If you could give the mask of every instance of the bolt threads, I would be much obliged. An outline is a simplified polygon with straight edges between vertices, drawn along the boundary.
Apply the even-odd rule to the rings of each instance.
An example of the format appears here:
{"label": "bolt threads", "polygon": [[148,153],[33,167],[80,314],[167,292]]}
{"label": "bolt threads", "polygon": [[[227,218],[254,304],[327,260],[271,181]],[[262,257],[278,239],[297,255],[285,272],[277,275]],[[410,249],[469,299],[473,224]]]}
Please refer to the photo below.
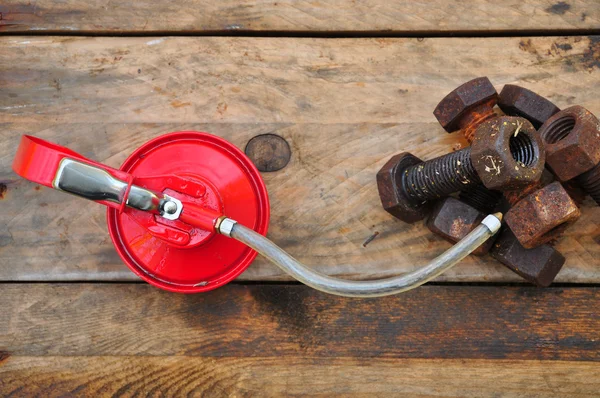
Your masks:
{"label": "bolt threads", "polygon": [[520,163],[525,167],[529,167],[535,164],[537,159],[536,154],[536,150],[535,145],[533,141],[529,135],[525,134],[517,134],[519,135],[510,137],[509,144],[509,148],[512,156],[516,161]]}
{"label": "bolt threads", "polygon": [[573,129],[576,123],[576,121],[574,117],[570,115],[566,115],[558,118],[556,120],[552,121],[550,125],[544,127],[541,131],[541,138],[548,144],[554,144],[558,142],[568,136]]}
{"label": "bolt threads", "polygon": [[494,211],[498,203],[502,197],[502,193],[498,191],[494,191],[487,189],[482,183],[477,185],[471,186],[459,193],[459,199],[465,203],[482,212],[486,213],[490,213]]}
{"label": "bolt threads", "polygon": [[578,177],[577,180],[586,193],[588,193],[597,204],[600,205],[600,164],[595,166],[595,167],[583,174]]}
{"label": "bolt threads", "polygon": [[408,168],[404,172],[402,182],[404,190],[409,198],[410,198],[416,203],[440,198],[464,189],[468,186],[481,183],[481,182],[471,162],[470,158],[471,148],[464,148],[464,149],[439,157]]}

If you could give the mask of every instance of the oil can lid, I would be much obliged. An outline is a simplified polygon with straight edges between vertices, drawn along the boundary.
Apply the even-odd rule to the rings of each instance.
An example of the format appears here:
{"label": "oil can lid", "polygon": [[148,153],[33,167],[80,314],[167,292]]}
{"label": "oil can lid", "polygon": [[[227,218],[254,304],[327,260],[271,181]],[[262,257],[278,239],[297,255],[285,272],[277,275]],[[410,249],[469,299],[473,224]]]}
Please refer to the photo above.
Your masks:
{"label": "oil can lid", "polygon": [[[201,205],[216,210],[263,235],[267,232],[269,220],[269,202],[266,188],[259,172],[245,154],[228,141],[210,134],[192,131],[180,131],[160,136],[144,144],[125,161],[120,169],[132,175],[141,184],[154,178],[165,180],[171,194],[176,195],[180,192],[190,193],[184,181],[191,181],[192,185],[204,187],[194,200]],[[118,254],[134,273],[152,285],[171,291],[189,293],[208,291],[227,283],[242,273],[256,257],[257,253],[239,242],[225,236],[189,227],[190,244],[183,246],[172,245],[154,235],[127,212],[120,213],[112,207],[107,209],[107,220],[109,232]],[[184,182],[169,180],[169,176],[181,177]]]}

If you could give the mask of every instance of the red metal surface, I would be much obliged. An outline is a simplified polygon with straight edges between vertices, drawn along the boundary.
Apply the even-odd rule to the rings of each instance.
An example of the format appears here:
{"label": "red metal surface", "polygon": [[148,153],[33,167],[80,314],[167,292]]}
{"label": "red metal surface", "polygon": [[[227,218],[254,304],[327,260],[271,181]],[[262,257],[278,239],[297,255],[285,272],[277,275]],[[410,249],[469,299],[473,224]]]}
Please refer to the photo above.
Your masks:
{"label": "red metal surface", "polygon": [[164,135],[148,142],[133,153],[118,170],[90,160],[68,149],[34,137],[23,136],[12,167],[20,176],[40,184],[51,187],[61,160],[66,157],[78,160],[103,169],[115,177],[141,187],[172,196],[183,203],[183,211],[178,220],[171,221],[157,215],[108,202],[98,202],[108,206],[107,219],[109,232],[118,253],[133,272],[152,285],[175,292],[192,293],[212,290],[234,279],[250,265],[257,253],[244,245],[215,232],[215,222],[222,214],[264,235],[267,231],[269,219],[269,205],[267,192],[259,172],[245,154],[230,143],[218,137],[205,133],[190,131],[184,131]]}
{"label": "red metal surface", "polygon": [[[145,144],[133,153],[121,166],[121,170],[134,175],[134,184],[154,189],[163,183],[170,187],[164,192],[184,201],[184,210],[180,219],[174,222],[184,224],[184,220],[190,221],[192,204],[195,212],[200,207],[211,209],[217,213],[221,210],[223,214],[264,235],[267,231],[269,216],[269,206],[267,192],[259,173],[243,152],[230,143],[218,137],[200,132],[187,131],[163,135]],[[190,239],[198,239],[200,244],[180,248],[154,236],[128,215],[109,209],[107,215],[109,231],[120,257],[140,277],[151,284],[171,291],[189,293],[207,291],[222,286],[242,273],[258,254],[244,245],[227,237],[194,227],[190,231]],[[183,188],[180,181],[152,177],[174,175],[203,185],[206,190],[205,194],[197,195],[191,191],[200,189],[197,184],[190,192],[189,185]],[[186,191],[184,196],[178,191]]]}
{"label": "red metal surface", "polygon": [[[62,159],[67,158],[76,159],[84,163],[101,168],[105,170],[115,177],[123,181],[130,181],[130,175],[121,171],[93,161],[65,147],[31,136],[23,135],[13,162],[13,170],[22,177],[38,184],[53,188],[53,181],[60,163]],[[112,208],[120,209],[122,205],[107,201],[97,201],[99,203]]]}

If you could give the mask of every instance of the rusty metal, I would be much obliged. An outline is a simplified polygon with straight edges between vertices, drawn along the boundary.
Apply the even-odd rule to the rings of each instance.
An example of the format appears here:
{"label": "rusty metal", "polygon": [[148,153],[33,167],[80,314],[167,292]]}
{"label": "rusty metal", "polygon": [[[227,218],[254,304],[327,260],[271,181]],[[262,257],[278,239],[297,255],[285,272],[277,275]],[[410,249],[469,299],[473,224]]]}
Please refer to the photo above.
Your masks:
{"label": "rusty metal", "polygon": [[[579,178],[577,179],[561,183],[569,195],[577,205],[579,207],[581,207],[587,195],[585,190],[584,190],[579,182]],[[597,192],[600,193],[600,191]]]}
{"label": "rusty metal", "polygon": [[553,247],[547,244],[530,249],[524,248],[509,228],[504,227],[500,232],[498,237],[489,252],[491,256],[516,273],[528,281],[538,286],[543,287],[549,286],[555,278],[565,262],[565,257]]}
{"label": "rusty metal", "polygon": [[[447,95],[436,107],[434,114],[442,126],[449,132],[460,129],[470,145],[473,141],[476,129],[483,123],[497,117],[493,110],[498,98],[496,91],[487,77],[480,77],[465,83]],[[488,189],[483,184],[463,189],[459,195],[461,200],[483,211],[492,211],[498,203],[502,196],[500,192]],[[535,150],[524,137],[517,136],[510,141],[510,150],[520,157],[520,161],[524,162],[529,161],[525,155],[531,154]],[[516,100],[518,96],[514,96],[516,105],[521,105],[523,101]],[[509,90],[503,90],[506,102]],[[525,112],[526,116],[534,115],[534,112]],[[537,170],[531,177],[537,177]],[[540,144],[536,136],[537,145],[539,148]],[[491,169],[496,170],[493,164]],[[491,130],[490,135],[495,133]]]}
{"label": "rusty metal", "polygon": [[577,181],[581,186],[586,193],[590,195],[595,202],[600,206],[600,164],[599,164],[587,172],[584,173],[577,178]]}
{"label": "rusty metal", "polygon": [[[472,220],[477,212],[490,212],[497,206],[502,193],[489,188],[509,187],[511,182],[523,177],[510,173],[519,170],[505,167],[512,157],[524,165],[535,165],[528,177],[525,189],[506,193],[507,200],[515,204],[525,200],[511,212],[514,217],[519,209],[529,203],[528,193],[538,190],[538,198],[551,191],[566,192],[553,185],[546,189],[541,188],[552,183],[553,179],[545,179],[541,183],[544,161],[534,162],[536,156],[545,157],[543,142],[535,130],[560,109],[546,99],[529,90],[513,85],[505,85],[499,97],[488,78],[478,78],[464,84],[446,96],[436,107],[434,114],[444,129],[449,132],[460,130],[470,144],[478,137],[484,144],[476,144],[475,157],[481,161],[473,165],[478,175],[487,184],[471,185],[458,196],[463,202],[448,198],[436,206],[427,223],[431,231],[453,242],[459,229],[451,220],[458,218],[460,226],[466,229],[473,227],[462,219]],[[550,284],[564,263],[564,257],[549,245],[542,245],[526,250],[508,227],[504,231],[492,249],[494,257],[527,280],[540,286],[546,286]],[[555,222],[559,222],[560,210],[567,210],[564,222],[557,225],[555,230],[544,231],[544,227],[552,225],[552,219],[542,220],[539,214],[526,214],[524,220],[526,225],[535,220],[543,222],[539,232],[544,232],[548,240],[556,239],[577,214],[578,210],[572,201],[561,201]],[[500,134],[508,138],[509,157],[505,145],[489,146],[500,141],[485,141],[483,133],[477,134],[478,129],[492,135]],[[493,110],[497,100],[502,110],[510,116],[520,116],[528,121],[504,119],[496,115]],[[600,166],[597,173],[587,180],[600,198]],[[541,203],[537,209],[553,212],[555,203]],[[521,236],[525,241],[527,236]]]}
{"label": "rusty metal", "polygon": [[573,106],[556,114],[546,121],[540,130],[540,135],[546,144],[547,156],[546,163],[560,181],[568,181],[590,170],[600,163],[600,125],[598,119],[586,109],[580,106]]}
{"label": "rusty metal", "polygon": [[522,245],[526,248],[532,248],[554,240],[562,234],[566,228],[577,220],[581,214],[577,205],[558,181],[557,181],[542,187],[540,182],[525,189],[517,191],[505,192],[505,197],[512,206],[505,216],[505,221]]}
{"label": "rusty metal", "polygon": [[378,189],[381,201],[384,208],[388,213],[401,220],[408,223],[413,223],[425,218],[430,209],[430,204],[425,201],[414,200],[406,195],[405,191],[402,187],[403,180],[403,176],[407,168],[423,163],[420,159],[409,153],[404,152],[393,157],[380,169],[376,176]]}
{"label": "rusty metal", "polygon": [[520,116],[530,121],[537,130],[547,119],[561,110],[557,106],[547,99],[530,90],[520,86],[508,84],[504,86],[498,97],[498,105],[505,114],[512,116]]}
{"label": "rusty metal", "polygon": [[487,188],[500,190],[521,188],[538,181],[541,175],[545,158],[541,140],[532,125],[526,119],[510,117],[499,117],[483,123],[477,128],[472,146],[422,163],[410,153],[403,153],[394,157],[379,171],[377,178],[379,191],[383,206],[389,213],[402,220],[411,223],[423,219],[429,210],[427,202],[445,197],[452,193],[483,183]]}
{"label": "rusty metal", "polygon": [[496,116],[493,109],[497,102],[498,95],[494,87],[487,77],[479,77],[463,84],[448,94],[436,107],[434,111],[434,115],[445,130],[450,133],[461,130],[470,143],[476,128],[485,121]]}
{"label": "rusty metal", "polygon": [[[444,129],[449,133],[460,130],[463,134],[470,145],[474,138],[475,131],[480,124],[496,116],[493,109],[496,104],[498,95],[490,80],[486,77],[479,77],[463,84],[447,95],[435,108],[434,114]],[[459,192],[459,199],[465,204],[484,213],[492,212],[502,197],[500,192],[486,188],[482,183],[465,187]],[[430,227],[433,233],[437,233],[438,229]],[[444,233],[440,231],[440,236],[447,238]]]}
{"label": "rusty metal", "polygon": [[540,134],[546,143],[547,153],[547,163],[559,180],[565,182],[574,179],[590,197],[600,206],[600,122],[592,113],[580,106],[573,106],[556,114],[541,127]]}
{"label": "rusty metal", "polygon": [[[452,197],[448,197],[438,202],[433,209],[427,220],[426,225],[431,231],[448,241],[452,243],[456,243],[478,226],[488,213],[481,212],[472,206]],[[471,253],[480,256],[485,255],[490,249],[494,243],[494,239],[490,238],[485,243]]]}
{"label": "rusty metal", "polygon": [[458,196],[461,201],[487,214],[493,213],[503,196],[502,192],[487,189],[484,185],[480,184],[475,186],[474,186],[460,192]]}
{"label": "rusty metal", "polygon": [[417,202],[435,200],[442,198],[467,186],[477,184],[481,181],[471,162],[471,154],[472,148],[468,147],[458,151],[418,164],[411,166],[404,171],[404,177],[402,187],[408,197]]}
{"label": "rusty metal", "polygon": [[473,166],[482,182],[488,189],[497,190],[509,190],[527,186],[539,180],[544,168],[545,154],[543,143],[535,129],[526,119],[515,117],[502,116],[491,119],[481,124],[476,130],[472,144],[471,159]]}

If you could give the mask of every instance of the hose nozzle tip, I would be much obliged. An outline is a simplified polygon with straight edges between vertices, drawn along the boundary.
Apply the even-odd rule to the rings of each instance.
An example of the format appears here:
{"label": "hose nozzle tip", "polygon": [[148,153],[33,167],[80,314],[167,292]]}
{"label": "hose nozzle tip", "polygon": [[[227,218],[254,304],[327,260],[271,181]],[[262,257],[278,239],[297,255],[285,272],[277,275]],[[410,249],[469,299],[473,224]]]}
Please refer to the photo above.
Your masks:
{"label": "hose nozzle tip", "polygon": [[498,212],[498,213],[491,214],[487,216],[482,220],[482,224],[486,225],[491,232],[495,233],[500,229],[503,216],[502,213]]}

